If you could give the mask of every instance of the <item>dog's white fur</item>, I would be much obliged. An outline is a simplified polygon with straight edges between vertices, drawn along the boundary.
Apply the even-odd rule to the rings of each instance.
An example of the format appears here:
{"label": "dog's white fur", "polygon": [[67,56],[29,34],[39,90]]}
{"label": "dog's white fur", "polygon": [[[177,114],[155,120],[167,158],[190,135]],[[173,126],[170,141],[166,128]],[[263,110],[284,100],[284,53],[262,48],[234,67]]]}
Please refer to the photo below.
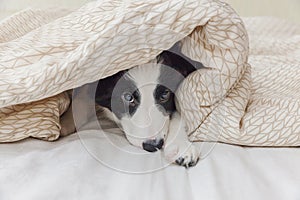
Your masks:
{"label": "dog's white fur", "polygon": [[196,146],[189,141],[186,129],[186,125],[184,120],[183,120],[178,112],[175,112],[172,117],[170,121],[170,124],[167,137],[166,142],[164,149],[164,153],[167,160],[171,162],[179,162],[181,163],[176,163],[186,167],[187,167],[195,165],[198,161],[200,156],[200,153]]}
{"label": "dog's white fur", "polygon": [[143,142],[148,139],[163,138],[166,136],[168,130],[169,122],[169,117],[164,115],[159,111],[155,105],[155,100],[153,95],[153,91],[155,90],[157,82],[156,81],[159,76],[159,67],[155,66],[155,64],[149,64],[145,66],[139,66],[132,69],[128,71],[128,75],[135,83],[140,92],[142,98],[141,99],[140,105],[132,117],[123,117],[120,122],[124,131],[129,142],[136,146],[141,147]]}
{"label": "dog's white fur", "polygon": [[171,162],[176,162],[179,164],[187,167],[196,164],[199,158],[199,151],[188,139],[185,122],[177,111],[170,117],[162,114],[162,113],[155,104],[153,93],[157,85],[160,74],[160,69],[162,66],[158,63],[153,62],[145,65],[141,65],[133,68],[128,71],[128,77],[134,81],[141,94],[141,101],[140,105],[133,116],[125,116],[120,120],[115,119],[121,126],[129,142],[135,146],[142,148],[142,143],[148,139],[152,139],[163,138],[165,141],[164,149],[165,157]]}

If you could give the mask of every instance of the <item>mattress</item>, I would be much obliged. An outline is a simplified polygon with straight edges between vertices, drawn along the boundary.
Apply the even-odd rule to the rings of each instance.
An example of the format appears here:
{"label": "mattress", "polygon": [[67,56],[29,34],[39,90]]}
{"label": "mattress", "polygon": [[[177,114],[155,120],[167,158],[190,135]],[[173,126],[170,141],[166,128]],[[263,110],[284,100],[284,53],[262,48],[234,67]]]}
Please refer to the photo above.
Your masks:
{"label": "mattress", "polygon": [[277,199],[294,200],[300,198],[300,148],[248,148],[218,143],[196,143],[197,147],[201,148],[202,158],[195,167],[187,169],[180,166],[165,163],[161,152],[153,153],[147,153],[132,146],[127,142],[124,136],[114,129],[106,129],[106,133],[91,129],[91,130],[84,130],[54,142],[48,142],[32,139],[28,139],[17,143],[0,145],[0,199],[10,200],[19,199],[29,200],[42,199],[87,199],[92,200],[104,199],[109,200],[120,199],[127,200],[142,199],[171,200],[194,199],[226,199],[230,200],[241,199]]}

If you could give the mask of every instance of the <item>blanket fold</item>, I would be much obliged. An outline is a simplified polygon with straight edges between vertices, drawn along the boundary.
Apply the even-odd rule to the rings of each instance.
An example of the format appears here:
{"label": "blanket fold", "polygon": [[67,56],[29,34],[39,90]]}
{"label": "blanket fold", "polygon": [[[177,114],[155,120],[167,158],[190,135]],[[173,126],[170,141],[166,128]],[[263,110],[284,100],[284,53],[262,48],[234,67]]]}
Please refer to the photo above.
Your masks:
{"label": "blanket fold", "polygon": [[[85,5],[76,11],[59,10],[42,12],[38,10],[25,10],[0,23],[0,106],[2,114],[0,118],[0,142],[15,141],[30,136],[50,140],[56,139],[59,135],[59,116],[67,109],[69,102],[67,95],[61,92],[107,77],[128,68],[149,62],[161,52],[173,46],[176,42],[180,41],[182,53],[194,60],[202,63],[207,68],[198,70],[184,80],[177,92],[178,100],[177,104],[180,112],[187,122],[191,140],[201,140],[218,141],[235,144],[255,146],[276,146],[299,145],[299,138],[295,138],[294,134],[299,135],[299,129],[294,129],[287,135],[275,132],[282,136],[273,141],[261,140],[257,131],[251,131],[254,125],[263,127],[265,123],[255,123],[257,105],[262,104],[263,100],[256,97],[260,90],[258,86],[261,82],[252,85],[252,69],[248,62],[249,54],[249,44],[247,31],[242,20],[228,4],[214,0],[186,0],[180,1],[172,0],[134,1],[94,1]],[[27,130],[26,134],[21,131],[22,115],[18,115],[18,110],[11,113],[4,112],[8,108],[23,105],[30,105],[41,106],[46,109],[52,101],[57,102],[54,112],[54,122],[57,128],[54,135],[48,137],[28,129],[28,123],[23,123]],[[20,124],[17,128],[11,124],[8,118],[13,118]],[[270,128],[265,133],[266,138],[275,133]],[[298,123],[299,113],[294,113],[294,125]],[[42,124],[34,126],[36,130],[47,126]],[[295,38],[291,43],[298,44],[300,38]],[[22,106],[24,111],[35,109]],[[293,102],[299,106],[299,97]],[[293,134],[293,139],[284,140],[281,138],[289,138]],[[258,78],[260,70],[254,70]],[[251,24],[250,30],[254,30],[255,25]],[[252,63],[258,67],[260,61]],[[250,56],[250,61],[257,58]],[[43,114],[43,109],[36,113]],[[264,114],[270,116],[271,111]],[[299,63],[294,63],[297,69]]]}

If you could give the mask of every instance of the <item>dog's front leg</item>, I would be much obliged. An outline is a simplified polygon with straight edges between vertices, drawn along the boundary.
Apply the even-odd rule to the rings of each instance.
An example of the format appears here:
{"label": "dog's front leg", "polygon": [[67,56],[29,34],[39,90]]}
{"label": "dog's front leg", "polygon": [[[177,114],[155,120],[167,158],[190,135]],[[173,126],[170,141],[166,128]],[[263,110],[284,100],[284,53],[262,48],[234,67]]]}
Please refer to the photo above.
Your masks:
{"label": "dog's front leg", "polygon": [[172,115],[170,122],[169,130],[164,149],[164,153],[167,160],[169,161],[185,167],[191,167],[196,165],[199,160],[200,153],[196,146],[192,144],[193,143],[189,141],[187,134],[185,121],[183,120],[178,112],[177,112]]}

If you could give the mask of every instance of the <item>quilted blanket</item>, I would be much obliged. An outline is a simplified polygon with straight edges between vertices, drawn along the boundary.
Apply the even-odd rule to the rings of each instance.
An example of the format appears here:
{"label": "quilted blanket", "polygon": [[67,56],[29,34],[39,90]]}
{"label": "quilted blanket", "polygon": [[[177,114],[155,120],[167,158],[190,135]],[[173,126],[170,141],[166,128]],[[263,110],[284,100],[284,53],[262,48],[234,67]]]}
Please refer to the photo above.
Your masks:
{"label": "quilted blanket", "polygon": [[[234,144],[254,146],[298,146],[300,142],[300,96],[299,89],[300,81],[297,75],[300,69],[299,59],[300,27],[280,21],[249,19],[245,20],[250,36],[251,51],[249,55],[249,44],[247,32],[243,21],[228,4],[214,0],[182,0],[126,1],[116,0],[112,1],[95,1],[87,4],[75,11],[58,10],[25,10],[10,17],[0,23],[0,142],[16,141],[30,136],[52,141],[59,137],[59,116],[68,108],[69,102],[68,96],[61,92],[101,79],[136,65],[146,63],[180,40],[182,53],[194,60],[201,62],[206,67],[191,74],[181,85],[177,92],[178,100],[178,108],[187,122],[191,141],[217,141]],[[55,110],[51,113],[43,112],[46,110]]]}

